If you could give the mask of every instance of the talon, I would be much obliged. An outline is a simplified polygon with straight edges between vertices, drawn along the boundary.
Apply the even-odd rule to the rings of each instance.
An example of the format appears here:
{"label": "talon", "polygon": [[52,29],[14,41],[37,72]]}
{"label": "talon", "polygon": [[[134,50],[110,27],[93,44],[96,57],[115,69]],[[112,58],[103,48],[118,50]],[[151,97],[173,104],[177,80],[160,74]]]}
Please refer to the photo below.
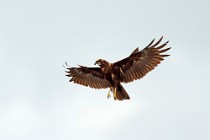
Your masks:
{"label": "talon", "polygon": [[107,95],[107,99],[109,99],[111,97],[110,92],[110,90]]}

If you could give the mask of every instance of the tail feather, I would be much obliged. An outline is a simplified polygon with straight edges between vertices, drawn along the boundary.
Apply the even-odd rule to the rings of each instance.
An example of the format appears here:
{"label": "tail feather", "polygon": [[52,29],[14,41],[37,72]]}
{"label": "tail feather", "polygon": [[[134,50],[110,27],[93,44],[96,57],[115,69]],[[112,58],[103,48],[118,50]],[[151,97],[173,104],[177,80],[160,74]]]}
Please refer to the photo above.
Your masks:
{"label": "tail feather", "polygon": [[117,90],[115,100],[117,99],[118,100],[129,100],[130,98],[128,94],[124,88],[120,83],[117,88]]}

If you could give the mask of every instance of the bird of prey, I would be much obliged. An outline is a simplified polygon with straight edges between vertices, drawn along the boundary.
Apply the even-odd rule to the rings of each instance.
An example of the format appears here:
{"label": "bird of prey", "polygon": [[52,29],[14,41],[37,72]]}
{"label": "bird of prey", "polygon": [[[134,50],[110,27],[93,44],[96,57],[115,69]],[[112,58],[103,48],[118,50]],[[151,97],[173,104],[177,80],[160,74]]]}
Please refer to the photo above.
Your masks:
{"label": "bird of prey", "polygon": [[99,67],[89,67],[78,65],[78,67],[67,67],[67,74],[66,76],[70,77],[70,78],[69,82],[73,82],[81,85],[97,89],[108,88],[110,89],[107,95],[107,98],[111,97],[110,92],[111,91],[115,100],[126,100],[130,99],[129,95],[128,94],[124,88],[121,83],[128,83],[141,78],[145,76],[145,75],[156,67],[159,63],[165,59],[163,58],[168,56],[170,55],[162,54],[170,49],[170,47],[168,48],[164,47],[168,44],[168,41],[162,44],[159,43],[162,41],[163,37],[162,37],[155,43],[154,44],[155,39],[152,40],[144,49],[140,50],[137,48],[127,57],[117,62],[113,63],[111,63],[107,61],[102,59],[97,59],[99,60],[95,61],[95,65],[99,65]]}

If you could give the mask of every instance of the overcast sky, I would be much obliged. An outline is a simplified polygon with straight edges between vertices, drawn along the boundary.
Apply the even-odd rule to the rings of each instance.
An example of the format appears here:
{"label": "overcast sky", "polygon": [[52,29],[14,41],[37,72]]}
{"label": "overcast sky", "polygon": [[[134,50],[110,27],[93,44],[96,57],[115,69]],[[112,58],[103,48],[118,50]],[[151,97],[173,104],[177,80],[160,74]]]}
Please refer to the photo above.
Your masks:
{"label": "overcast sky", "polygon": [[[7,140],[107,140],[181,140],[210,140],[210,90],[209,86],[210,56],[210,9],[208,0],[131,0],[127,1],[123,0],[49,0],[0,0],[0,140]],[[75,66],[79,64],[92,67],[96,59],[101,58],[114,62],[126,57],[138,46],[141,50],[154,38],[158,39],[164,34],[163,42],[170,40],[168,46],[173,48],[168,52],[171,56],[167,58],[154,70],[142,79],[128,84],[123,84],[132,100],[122,102],[113,100],[113,98],[106,99],[108,89],[97,90],[70,83],[65,75],[65,69],[62,65],[67,61],[70,66]]]}

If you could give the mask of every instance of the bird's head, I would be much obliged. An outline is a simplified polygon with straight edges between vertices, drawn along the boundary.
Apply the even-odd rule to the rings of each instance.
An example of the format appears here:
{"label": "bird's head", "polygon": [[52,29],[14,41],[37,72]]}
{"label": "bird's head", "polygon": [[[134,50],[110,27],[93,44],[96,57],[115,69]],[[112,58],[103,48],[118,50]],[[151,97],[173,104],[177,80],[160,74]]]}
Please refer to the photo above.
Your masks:
{"label": "bird's head", "polygon": [[100,66],[105,66],[103,65],[110,64],[108,62],[102,59],[99,59],[95,61],[94,65],[96,65],[96,64]]}
{"label": "bird's head", "polygon": [[100,66],[102,65],[103,61],[102,59],[99,59],[95,61],[94,65],[96,65],[96,64]]}

